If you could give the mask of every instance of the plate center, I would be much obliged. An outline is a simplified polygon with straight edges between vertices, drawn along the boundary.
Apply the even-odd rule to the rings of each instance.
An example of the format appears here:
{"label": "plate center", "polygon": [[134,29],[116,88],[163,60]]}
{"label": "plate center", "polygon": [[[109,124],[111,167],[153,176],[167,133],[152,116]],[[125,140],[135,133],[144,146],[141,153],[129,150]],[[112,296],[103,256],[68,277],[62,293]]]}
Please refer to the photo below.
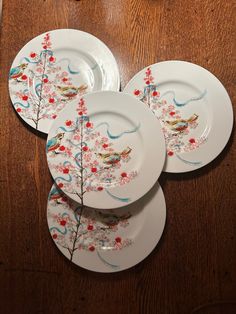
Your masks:
{"label": "plate center", "polygon": [[77,156],[74,162],[80,166],[83,162],[84,173],[83,171],[83,179],[86,184],[84,188],[88,191],[96,189],[114,188],[128,183],[137,175],[142,164],[143,156],[142,158],[143,145],[139,121],[135,122],[124,115],[117,112],[107,111],[92,112],[96,108],[96,104],[92,104],[91,109],[86,121],[80,121],[77,129],[74,133],[65,134],[66,140],[70,145],[73,156]]}
{"label": "plate center", "polygon": [[60,48],[53,50],[53,55],[50,55],[50,52],[42,54],[41,62],[34,64],[33,62],[27,66],[28,80],[29,98],[31,102],[39,102],[41,107],[49,103],[53,106],[60,106],[69,102],[84,94],[84,93],[102,89],[103,79],[101,68],[96,62],[93,57],[79,50],[73,49]]}

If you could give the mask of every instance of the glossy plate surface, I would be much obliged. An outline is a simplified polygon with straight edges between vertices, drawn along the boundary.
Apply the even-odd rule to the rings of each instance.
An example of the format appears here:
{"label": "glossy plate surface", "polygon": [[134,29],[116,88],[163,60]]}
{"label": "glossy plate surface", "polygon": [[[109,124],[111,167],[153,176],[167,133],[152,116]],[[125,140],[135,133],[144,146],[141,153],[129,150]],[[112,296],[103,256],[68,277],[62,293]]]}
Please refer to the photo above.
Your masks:
{"label": "glossy plate surface", "polygon": [[79,100],[71,103],[69,107],[62,111],[52,126],[48,136],[47,145],[47,158],[50,171],[57,185],[71,198],[90,207],[106,209],[124,206],[142,197],[156,182],[162,170],[164,164],[166,151],[164,138],[159,121],[155,117],[143,103],[128,94],[104,91],[88,94]]}
{"label": "glossy plate surface", "polygon": [[221,83],[215,76],[205,69],[197,65],[182,61],[166,61],[151,65],[144,69],[134,76],[124,89],[124,92],[129,93],[138,99],[144,102],[157,117],[161,123],[166,142],[167,150],[167,158],[165,166],[163,170],[167,172],[186,172],[195,170],[207,164],[219,155],[227,143],[231,133],[233,124],[233,114],[231,102],[226,90]]}
{"label": "glossy plate surface", "polygon": [[91,34],[76,30],[70,29],[58,29],[38,36],[33,39],[24,46],[17,55],[13,62],[9,75],[9,90],[12,103],[17,112],[25,122],[34,128],[47,134],[53,121],[61,110],[85,93],[93,91],[108,90],[118,91],[120,87],[120,81],[118,67],[114,57],[108,47],[102,42]]}
{"label": "glossy plate surface", "polygon": [[84,207],[81,211],[81,206],[75,202],[70,200],[54,185],[51,190],[48,201],[47,217],[49,230],[53,240],[58,248],[64,256],[77,265],[86,269],[97,272],[103,272],[107,273],[120,271],[134,266],[148,256],[158,243],[162,234],[164,228],[166,217],[166,208],[164,196],[161,187],[157,183],[141,200],[121,209],[101,211]]}

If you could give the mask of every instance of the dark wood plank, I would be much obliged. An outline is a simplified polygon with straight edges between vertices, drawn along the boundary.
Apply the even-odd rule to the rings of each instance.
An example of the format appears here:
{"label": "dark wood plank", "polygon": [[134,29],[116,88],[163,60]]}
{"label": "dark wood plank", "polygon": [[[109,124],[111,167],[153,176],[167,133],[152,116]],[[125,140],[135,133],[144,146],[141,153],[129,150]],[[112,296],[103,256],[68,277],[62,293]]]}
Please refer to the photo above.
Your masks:
{"label": "dark wood plank", "polygon": [[54,0],[10,1],[4,0],[3,5],[3,17],[1,29],[1,44],[0,59],[1,69],[0,92],[0,150],[1,154],[0,173],[0,216],[1,226],[0,251],[1,313],[26,313],[118,313],[185,314],[190,313],[227,314],[236,312],[236,248],[235,228],[236,224],[235,155],[236,150],[234,133],[223,153],[209,165],[193,173],[174,175],[162,173],[160,180],[165,193],[168,213],[165,232],[158,246],[147,259],[132,269],[117,274],[105,275],[88,272],[69,263],[54,246],[47,229],[46,212],[47,198],[52,182],[47,166],[45,152],[45,137],[37,135],[16,116],[10,104],[7,82],[9,68],[19,49],[32,38],[43,32],[57,28],[74,28],[89,32],[101,39],[108,45],[116,57],[120,69],[122,88],[136,72],[149,64],[170,59],[188,60],[206,67],[220,79],[227,89],[235,107],[235,58],[233,53],[235,33],[235,20],[232,9],[233,1],[213,0],[200,1],[170,0],[80,0]]}

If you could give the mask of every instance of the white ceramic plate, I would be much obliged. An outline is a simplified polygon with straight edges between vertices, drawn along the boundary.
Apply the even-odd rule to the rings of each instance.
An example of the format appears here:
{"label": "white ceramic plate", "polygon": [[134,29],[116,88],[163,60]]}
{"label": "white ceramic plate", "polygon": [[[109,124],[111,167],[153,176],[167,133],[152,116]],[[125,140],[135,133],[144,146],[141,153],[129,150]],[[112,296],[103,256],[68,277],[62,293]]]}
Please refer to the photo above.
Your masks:
{"label": "white ceramic plate", "polygon": [[60,111],[72,101],[87,92],[103,90],[111,90],[118,91],[120,87],[120,81],[118,67],[114,57],[106,45],[98,39],[92,35],[81,31],[70,29],[58,29],[38,36],[33,39],[24,46],[17,55],[12,64],[9,75],[9,88],[11,100],[16,111],[26,123],[38,130],[47,134],[53,121],[57,116]]}
{"label": "white ceramic plate", "polygon": [[162,234],[164,228],[166,217],[166,208],[164,196],[161,187],[157,183],[149,193],[139,201],[126,207],[114,211],[110,210],[101,211],[84,207],[81,213],[80,205],[70,200],[54,185],[51,190],[48,201],[47,217],[49,229],[51,236],[59,250],[70,260],[77,265],[89,270],[99,272],[117,272],[132,267],[148,256],[158,243]]}
{"label": "white ceramic plate", "polygon": [[116,92],[103,91],[89,94],[74,102],[59,114],[49,133],[47,143],[47,157],[49,168],[54,179],[63,192],[76,201],[95,208],[113,208],[120,207],[133,202],[141,197],[151,188],[158,178],[164,165],[166,151],[164,138],[159,121],[142,102],[127,94]]}
{"label": "white ceramic plate", "polygon": [[166,61],[151,65],[144,69],[134,76],[124,89],[124,92],[129,93],[146,103],[161,122],[166,142],[167,150],[167,159],[163,171],[177,173],[195,170],[207,164],[219,155],[227,143],[231,133],[233,124],[233,114],[231,101],[225,89],[219,80],[215,76],[205,69],[197,65],[182,61]]}

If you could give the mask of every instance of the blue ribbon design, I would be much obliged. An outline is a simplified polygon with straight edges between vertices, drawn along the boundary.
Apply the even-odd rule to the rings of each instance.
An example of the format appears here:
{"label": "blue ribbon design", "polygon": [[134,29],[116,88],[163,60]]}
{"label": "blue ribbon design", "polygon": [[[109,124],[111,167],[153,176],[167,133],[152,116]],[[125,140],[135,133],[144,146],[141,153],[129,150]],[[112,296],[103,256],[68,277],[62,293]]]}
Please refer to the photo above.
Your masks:
{"label": "blue ribbon design", "polygon": [[207,90],[204,90],[199,96],[193,97],[183,102],[178,102],[176,99],[176,97],[175,92],[170,90],[171,91],[167,91],[163,93],[159,99],[160,101],[165,95],[170,94],[173,96],[173,101],[176,106],[181,107],[182,107],[186,105],[191,102],[200,100],[204,98],[207,93]]}
{"label": "blue ribbon design", "polygon": [[98,124],[91,132],[104,125],[107,127],[106,131],[109,138],[112,139],[117,139],[121,137],[125,134],[135,133],[140,127],[141,126],[140,122],[133,130],[128,130],[124,131],[119,134],[115,135],[111,134],[110,129],[110,125],[106,122],[102,122]]}
{"label": "blue ribbon design", "polygon": [[128,203],[131,199],[129,198],[123,198],[113,195],[109,190],[105,189],[106,193],[114,199],[122,202]]}
{"label": "blue ribbon design", "polygon": [[119,265],[115,265],[110,263],[104,259],[101,255],[97,249],[97,254],[99,258],[102,262],[108,266],[109,266],[114,269],[116,269],[120,267]]}
{"label": "blue ribbon design", "polygon": [[36,94],[39,98],[41,93],[42,87],[42,83],[38,83],[37,85],[36,83],[35,90]]}
{"label": "blue ribbon design", "polygon": [[67,234],[67,230],[66,226],[64,231],[60,230],[58,227],[51,227],[49,230],[50,232],[54,230],[58,231],[60,234],[65,235]]}
{"label": "blue ribbon design", "polygon": [[[61,59],[57,62],[54,64],[56,65],[64,61],[65,61],[69,64],[67,64],[68,72],[73,75],[76,75],[81,73],[81,71],[79,70],[73,70],[71,66],[71,60],[67,58],[63,58]],[[98,65],[96,62],[91,68],[92,71],[94,71]]]}
{"label": "blue ribbon design", "polygon": [[66,179],[65,178],[58,176],[60,177],[57,177],[54,179],[55,181],[57,183],[56,181],[59,180],[61,180],[65,182],[71,182],[72,181],[72,177],[69,173],[68,176],[70,178]]}
{"label": "blue ribbon design", "polygon": [[22,107],[26,109],[30,107],[30,105],[28,101],[26,105],[21,103],[22,102],[16,102],[12,105],[16,106],[17,105]]}
{"label": "blue ribbon design", "polygon": [[200,161],[189,161],[184,159],[177,154],[176,153],[176,157],[183,162],[190,165],[195,166],[200,165],[203,163]]}

